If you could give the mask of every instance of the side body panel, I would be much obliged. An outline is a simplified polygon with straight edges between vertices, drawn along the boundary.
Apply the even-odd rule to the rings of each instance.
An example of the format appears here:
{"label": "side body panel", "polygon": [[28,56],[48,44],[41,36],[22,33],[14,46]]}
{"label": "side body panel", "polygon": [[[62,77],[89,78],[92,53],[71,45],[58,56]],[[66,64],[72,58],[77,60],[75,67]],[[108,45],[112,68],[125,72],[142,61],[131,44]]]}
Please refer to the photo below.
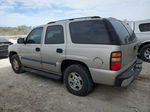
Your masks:
{"label": "side body panel", "polygon": [[[23,44],[13,44],[9,46],[8,49],[8,53],[12,52],[20,53],[20,49],[22,45]],[[8,54],[8,55],[9,55],[10,54]]]}
{"label": "side body panel", "polygon": [[104,84],[113,85],[116,77],[120,72],[120,71],[118,72],[114,71],[110,71],[110,57],[112,52],[116,51],[120,51],[120,46],[114,45],[106,45],[86,44],[76,44],[72,43],[71,37],[70,34],[69,25],[69,21],[66,26],[67,30],[67,42],[66,55],[66,59],[75,60],[80,61],[86,64],[88,67],[90,71],[92,78],[95,83],[100,83]]}
{"label": "side body panel", "polygon": [[[41,54],[40,50],[41,46],[40,41],[39,44],[33,43],[35,44],[31,43],[17,44],[16,44],[12,46],[13,48],[10,48],[9,52],[11,51],[15,51],[18,55],[20,59],[22,64],[25,66],[37,69],[41,69]],[[29,36],[34,29],[39,28],[44,26],[40,26],[35,28],[27,35]],[[41,37],[39,38],[41,41],[43,33],[41,30]],[[28,39],[26,38],[28,37],[24,38],[24,40]],[[16,50],[15,48],[16,46],[17,48]]]}
{"label": "side body panel", "polygon": [[[61,75],[61,64],[62,60],[66,59],[65,58],[66,50],[66,32],[65,34],[66,30],[65,23],[64,22],[58,23],[50,24],[46,25],[44,29],[44,34],[42,42],[41,51],[42,68],[42,69],[47,72],[51,72],[56,74]],[[45,44],[45,42],[46,30],[48,26],[53,26],[56,25],[61,25],[63,27],[64,37],[64,43],[62,44]],[[62,53],[58,53],[57,50],[58,49],[62,49],[63,51]]]}
{"label": "side body panel", "polygon": [[41,52],[40,51],[38,52],[37,53],[36,48],[40,48],[42,46],[39,44],[22,44],[21,48],[20,49],[20,53],[18,54],[21,58],[21,62],[24,66],[33,67],[31,68],[41,69]]}

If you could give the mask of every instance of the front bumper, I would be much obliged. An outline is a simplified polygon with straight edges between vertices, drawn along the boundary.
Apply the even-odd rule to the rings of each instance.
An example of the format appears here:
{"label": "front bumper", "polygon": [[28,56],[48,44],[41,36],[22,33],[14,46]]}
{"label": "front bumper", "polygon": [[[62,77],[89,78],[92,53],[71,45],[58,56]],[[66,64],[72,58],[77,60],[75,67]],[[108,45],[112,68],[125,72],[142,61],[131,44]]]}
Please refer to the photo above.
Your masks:
{"label": "front bumper", "polygon": [[115,86],[124,87],[130,84],[140,73],[142,69],[142,63],[144,63],[140,60],[137,60],[130,68],[118,76],[116,78],[115,82]]}

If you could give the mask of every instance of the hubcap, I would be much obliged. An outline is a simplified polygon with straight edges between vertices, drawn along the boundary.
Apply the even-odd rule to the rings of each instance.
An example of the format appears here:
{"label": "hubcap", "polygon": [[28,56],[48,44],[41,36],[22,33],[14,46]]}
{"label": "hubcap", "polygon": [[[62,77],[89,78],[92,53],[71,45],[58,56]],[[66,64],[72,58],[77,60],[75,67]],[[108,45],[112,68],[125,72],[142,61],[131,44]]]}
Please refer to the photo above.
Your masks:
{"label": "hubcap", "polygon": [[145,58],[149,60],[150,60],[150,48],[147,48],[144,53]]}
{"label": "hubcap", "polygon": [[74,72],[73,72],[69,74],[68,81],[69,85],[72,89],[77,91],[81,90],[81,89],[83,86],[83,81],[81,77],[78,73]]}
{"label": "hubcap", "polygon": [[15,70],[18,70],[19,68],[19,64],[17,60],[15,58],[13,61],[13,66]]}

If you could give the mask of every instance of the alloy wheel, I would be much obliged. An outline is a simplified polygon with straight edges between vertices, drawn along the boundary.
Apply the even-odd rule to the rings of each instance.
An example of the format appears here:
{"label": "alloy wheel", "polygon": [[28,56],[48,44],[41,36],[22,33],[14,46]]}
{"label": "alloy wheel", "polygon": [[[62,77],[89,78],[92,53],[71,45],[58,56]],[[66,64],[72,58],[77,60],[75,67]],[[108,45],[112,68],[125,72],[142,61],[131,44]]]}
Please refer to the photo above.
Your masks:
{"label": "alloy wheel", "polygon": [[83,85],[83,80],[79,74],[75,72],[73,72],[69,74],[68,79],[69,86],[74,90],[78,91],[82,89]]}

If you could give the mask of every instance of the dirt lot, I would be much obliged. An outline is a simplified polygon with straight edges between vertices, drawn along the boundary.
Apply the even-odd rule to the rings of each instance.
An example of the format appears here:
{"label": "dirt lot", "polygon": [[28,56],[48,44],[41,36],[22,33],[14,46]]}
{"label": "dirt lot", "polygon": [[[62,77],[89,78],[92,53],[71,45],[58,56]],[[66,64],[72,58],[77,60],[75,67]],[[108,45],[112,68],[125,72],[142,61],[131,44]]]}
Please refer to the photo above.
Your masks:
{"label": "dirt lot", "polygon": [[138,79],[133,82],[128,88],[120,88],[101,85],[97,85],[94,92],[85,97],[81,97],[75,96],[66,91],[66,90],[62,82],[56,81],[46,78],[35,75],[30,73],[16,74],[12,71],[11,67],[7,58],[5,59],[0,59],[0,112],[150,112],[150,64],[144,63],[143,66],[143,70],[141,74]]}

